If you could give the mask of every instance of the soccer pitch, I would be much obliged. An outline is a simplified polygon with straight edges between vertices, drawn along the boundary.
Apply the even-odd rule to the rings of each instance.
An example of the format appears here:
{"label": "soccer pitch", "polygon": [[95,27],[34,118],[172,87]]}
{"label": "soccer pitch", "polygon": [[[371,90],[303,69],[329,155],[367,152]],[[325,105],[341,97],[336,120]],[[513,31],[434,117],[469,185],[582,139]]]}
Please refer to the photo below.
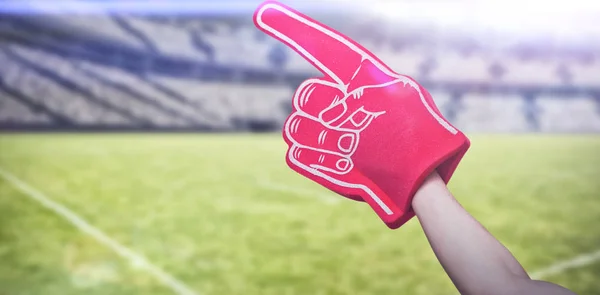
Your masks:
{"label": "soccer pitch", "polygon": [[[284,162],[286,146],[279,135],[104,134],[84,135],[60,134],[0,135],[0,295],[114,295],[127,294],[154,295],[163,294],[260,295],[377,294],[445,295],[457,293],[434,256],[416,218],[396,231],[388,230],[367,205],[339,197],[293,172]],[[449,185],[459,201],[513,252],[528,271],[535,272],[582,295],[600,294],[600,136],[489,135],[471,137],[473,144]],[[50,209],[44,199],[69,210]]]}

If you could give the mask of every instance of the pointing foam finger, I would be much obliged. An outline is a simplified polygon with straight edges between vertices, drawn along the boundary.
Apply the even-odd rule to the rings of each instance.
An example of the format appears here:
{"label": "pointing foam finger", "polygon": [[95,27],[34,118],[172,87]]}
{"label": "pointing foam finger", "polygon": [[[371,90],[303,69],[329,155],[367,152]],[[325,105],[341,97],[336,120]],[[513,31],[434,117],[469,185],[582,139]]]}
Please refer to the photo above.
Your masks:
{"label": "pointing foam finger", "polygon": [[355,42],[346,38],[337,32],[294,10],[280,3],[274,2],[266,2],[259,7],[254,15],[254,22],[258,28],[292,48],[323,73],[341,85],[347,84],[359,67],[363,59],[370,56]]}

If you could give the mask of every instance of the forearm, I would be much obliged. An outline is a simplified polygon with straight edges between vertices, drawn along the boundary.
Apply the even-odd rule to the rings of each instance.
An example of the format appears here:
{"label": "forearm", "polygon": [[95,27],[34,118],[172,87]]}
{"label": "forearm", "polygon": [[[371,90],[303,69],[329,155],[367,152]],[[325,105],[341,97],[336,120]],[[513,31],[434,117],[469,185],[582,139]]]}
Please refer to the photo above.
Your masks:
{"label": "forearm", "polygon": [[[414,197],[412,205],[436,256],[460,292],[465,295],[476,294],[568,294],[560,287],[530,280],[528,275],[513,255],[461,206],[447,189],[445,184],[437,174],[433,173],[424,183]],[[555,291],[560,293],[551,293]]]}

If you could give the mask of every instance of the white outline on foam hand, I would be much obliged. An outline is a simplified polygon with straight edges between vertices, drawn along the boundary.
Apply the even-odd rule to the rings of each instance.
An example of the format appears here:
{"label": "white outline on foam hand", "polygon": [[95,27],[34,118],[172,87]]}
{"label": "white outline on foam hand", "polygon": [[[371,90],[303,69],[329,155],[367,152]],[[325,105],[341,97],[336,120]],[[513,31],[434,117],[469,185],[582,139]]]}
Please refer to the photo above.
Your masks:
{"label": "white outline on foam hand", "polygon": [[[418,85],[408,77],[392,72],[379,62],[354,44],[343,37],[275,3],[268,3],[260,8],[256,15],[256,22],[263,29],[271,33],[291,46],[305,58],[309,60],[327,75],[337,83],[333,83],[317,79],[308,79],[301,84],[294,96],[293,102],[297,112],[291,115],[301,115],[316,121],[335,130],[346,132],[351,131],[341,127],[346,121],[336,127],[330,125],[323,120],[305,113],[299,106],[300,98],[304,99],[304,104],[314,89],[304,89],[311,83],[316,83],[335,88],[346,94],[341,102],[336,101],[333,105],[344,102],[349,97],[360,97],[365,89],[384,87],[398,83],[402,83],[411,87],[416,90],[422,103],[434,119],[442,126],[452,134],[456,135],[458,131],[436,113],[426,100]],[[350,93],[347,92],[347,85],[327,67],[292,39],[266,24],[262,20],[263,13],[269,9],[274,9],[312,28],[321,32],[343,44],[361,56],[363,60],[368,60],[372,63],[383,73],[396,79],[383,84],[361,86]],[[313,175],[323,178],[334,184],[348,188],[361,189],[371,197],[386,214],[391,215],[395,213],[367,186],[360,184],[344,182],[319,171],[319,169],[337,174],[345,174],[352,170],[353,164],[350,158],[358,145],[358,133],[368,126],[376,116],[383,114],[383,112],[375,113],[368,112],[362,108],[358,109],[366,113],[369,120],[356,134],[356,139],[353,149],[348,156],[339,155],[350,161],[346,170],[342,172],[318,165],[307,166],[295,159],[294,154],[298,148],[306,148],[328,154],[333,152],[302,145],[295,141],[290,134],[290,123],[294,120],[288,120],[284,129],[285,135],[294,144],[289,148],[287,156],[290,162]]]}

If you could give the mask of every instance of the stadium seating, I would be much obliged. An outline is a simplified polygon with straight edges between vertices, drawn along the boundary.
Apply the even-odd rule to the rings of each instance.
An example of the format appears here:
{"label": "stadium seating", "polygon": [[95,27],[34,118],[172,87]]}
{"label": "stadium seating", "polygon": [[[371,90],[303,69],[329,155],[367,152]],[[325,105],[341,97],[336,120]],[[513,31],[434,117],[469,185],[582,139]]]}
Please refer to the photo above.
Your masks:
{"label": "stadium seating", "polygon": [[231,123],[231,119],[236,118],[244,118],[277,122],[282,123],[286,115],[280,105],[288,101],[291,105],[291,98],[293,94],[291,88],[283,86],[260,86],[238,85],[227,83],[201,83],[196,80],[188,79],[177,79],[165,77],[151,77],[151,80],[161,83],[173,89],[185,89],[185,94],[188,99],[204,106],[206,111],[212,115],[214,124],[224,127]]}
{"label": "stadium seating", "polygon": [[36,112],[21,101],[13,97],[7,92],[0,90],[0,111],[0,123],[9,124],[46,124],[50,125],[53,120],[47,114],[40,112]]}
{"label": "stadium seating", "polygon": [[188,101],[183,100],[166,93],[152,83],[146,80],[142,77],[121,69],[84,61],[80,61],[75,65],[79,70],[87,74],[91,77],[101,80],[119,87],[125,92],[131,96],[135,96],[150,102],[160,109],[185,119],[191,124],[211,124],[202,113],[202,106],[192,104]]}
{"label": "stadium seating", "polygon": [[436,61],[437,65],[432,72],[429,78],[435,81],[444,81],[470,83],[483,83],[481,82],[489,83],[492,79],[490,68],[491,60],[487,59],[483,56],[475,54],[468,56],[463,56],[457,52],[449,52],[441,55],[437,56]]}
{"label": "stadium seating", "polygon": [[138,31],[149,39],[160,54],[184,57],[199,61],[206,61],[209,59],[206,53],[199,50],[194,47],[191,33],[183,29],[162,23],[149,21],[145,19],[136,17],[130,17],[124,19],[128,24],[130,26]]}
{"label": "stadium seating", "polygon": [[467,132],[519,132],[532,131],[524,115],[524,101],[521,96],[511,95],[492,95],[468,94],[461,98],[461,111],[458,112],[454,123],[458,128]]}
{"label": "stadium seating", "polygon": [[234,30],[223,26],[221,29],[213,32],[199,32],[202,38],[208,42],[214,49],[216,62],[224,65],[233,66],[250,67],[262,69],[266,69],[270,67],[268,56],[273,45],[268,42],[260,42],[255,39],[255,30],[249,27],[245,27]]}
{"label": "stadium seating", "polygon": [[368,49],[373,48],[373,53],[391,68],[395,71],[402,74],[417,78],[421,75],[420,67],[424,61],[426,57],[422,54],[418,52],[409,50],[396,51],[389,47],[383,46],[370,46],[366,43],[365,45]]}
{"label": "stadium seating", "polygon": [[0,71],[2,79],[2,87],[5,92],[10,92],[12,96],[28,102],[39,107],[56,116],[63,118],[68,122],[80,125],[100,124],[113,125],[134,124],[127,117],[111,111],[100,104],[96,104],[80,93],[58,83],[46,75],[32,69],[8,55],[4,52],[0,52]]}
{"label": "stadium seating", "polygon": [[591,63],[573,62],[570,66],[572,78],[572,85],[578,87],[600,87],[600,55],[598,55]]}
{"label": "stadium seating", "polygon": [[167,112],[162,108],[155,104],[153,100],[147,100],[142,97],[136,96],[112,83],[110,83],[88,74],[84,71],[77,69],[74,64],[64,57],[22,47],[15,51],[22,58],[37,65],[40,69],[50,71],[55,70],[56,79],[64,81],[63,84],[68,84],[70,89],[77,89],[89,99],[95,99],[113,110],[128,113],[131,117],[150,124],[160,126],[185,126],[187,121],[182,118]]}
{"label": "stadium seating", "polygon": [[538,103],[541,109],[539,115],[540,119],[540,127],[542,131],[551,132],[567,132],[571,133],[586,132],[600,132],[600,117],[598,103],[591,97],[581,96],[564,99],[548,96],[541,96]]}
{"label": "stadium seating", "polygon": [[[107,52],[105,63],[97,56],[89,59],[73,53],[74,48],[85,48],[85,41],[68,44],[54,35],[37,45],[31,40],[25,45],[10,41],[0,42],[0,123],[15,122],[77,126],[121,126],[125,128],[181,128],[229,130],[248,129],[253,122],[280,127],[289,111],[296,80],[320,74],[313,66],[292,50],[265,36],[248,23],[229,23],[225,20],[206,20],[189,17],[95,16],[70,15],[41,17],[35,21],[76,36],[109,41],[128,49],[127,56],[138,55],[140,60],[126,60],[118,53]],[[433,85],[432,95],[442,113],[456,126],[468,132],[600,132],[600,106],[591,93],[600,89],[600,55],[584,62],[568,57],[549,57],[521,58],[509,53],[476,51],[466,53],[449,45],[438,51],[430,50],[423,44],[406,44],[400,47],[384,42],[374,42],[367,38],[360,42],[396,71]],[[198,79],[193,70],[182,71],[179,75],[156,71],[153,61],[164,61],[163,68],[178,63],[189,63],[203,72],[203,66],[232,74],[226,77]],[[280,80],[249,83],[240,78],[245,70],[272,76],[277,72]]]}
{"label": "stadium seating", "polygon": [[65,30],[70,30],[74,33],[82,34],[86,37],[93,37],[116,41],[128,46],[141,49],[146,49],[145,44],[134,38],[108,15],[95,14],[91,15],[87,14],[70,14],[66,15],[47,15],[37,16],[31,19],[48,27],[62,28]]}
{"label": "stadium seating", "polygon": [[499,79],[501,83],[512,85],[535,85],[550,86],[563,85],[565,81],[562,81],[557,72],[558,68],[558,64],[556,60],[539,60],[533,59],[527,60],[523,60],[513,57],[507,56],[502,61],[506,69],[506,73]]}

